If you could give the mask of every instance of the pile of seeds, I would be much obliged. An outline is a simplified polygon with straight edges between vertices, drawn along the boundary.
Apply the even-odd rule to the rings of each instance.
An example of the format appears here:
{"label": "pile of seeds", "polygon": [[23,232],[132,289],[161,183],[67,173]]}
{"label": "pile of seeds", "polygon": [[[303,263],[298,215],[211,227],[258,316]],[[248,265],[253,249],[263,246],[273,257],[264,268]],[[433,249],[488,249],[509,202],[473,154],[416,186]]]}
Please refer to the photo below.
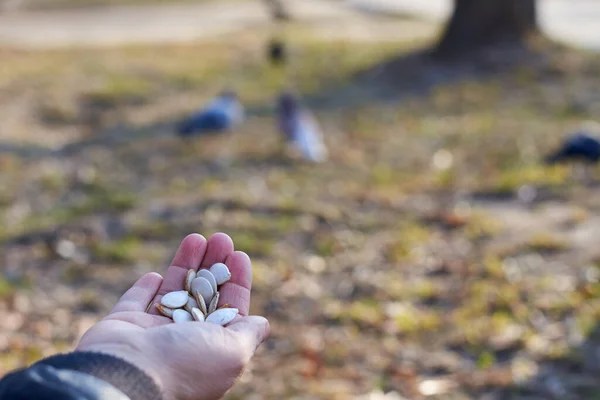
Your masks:
{"label": "pile of seeds", "polygon": [[232,308],[228,303],[218,308],[219,296],[219,286],[230,280],[231,274],[227,266],[222,263],[216,263],[209,269],[202,269],[197,272],[193,270],[188,270],[185,280],[185,290],[167,293],[161,299],[160,304],[156,303],[156,307],[161,314],[172,319],[176,323],[191,321],[210,322],[224,326],[233,320],[240,311],[236,308]]}

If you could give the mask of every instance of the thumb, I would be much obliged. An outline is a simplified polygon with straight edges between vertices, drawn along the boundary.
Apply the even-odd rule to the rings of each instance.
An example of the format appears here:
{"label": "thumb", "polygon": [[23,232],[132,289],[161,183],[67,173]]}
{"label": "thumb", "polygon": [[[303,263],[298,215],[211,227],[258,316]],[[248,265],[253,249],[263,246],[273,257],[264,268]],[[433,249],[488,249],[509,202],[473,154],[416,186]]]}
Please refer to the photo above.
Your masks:
{"label": "thumb", "polygon": [[254,354],[259,345],[267,339],[270,333],[270,326],[268,320],[260,316],[248,316],[241,319],[237,322],[228,326],[228,328],[241,334],[243,344],[246,348],[249,354]]}

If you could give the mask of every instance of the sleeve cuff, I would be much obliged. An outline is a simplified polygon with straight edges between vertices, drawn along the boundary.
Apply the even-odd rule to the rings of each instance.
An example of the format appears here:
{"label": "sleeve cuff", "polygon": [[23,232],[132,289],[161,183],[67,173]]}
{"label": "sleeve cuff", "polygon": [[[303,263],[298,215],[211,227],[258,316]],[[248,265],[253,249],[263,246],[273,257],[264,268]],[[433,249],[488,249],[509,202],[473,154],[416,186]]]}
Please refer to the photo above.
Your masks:
{"label": "sleeve cuff", "polygon": [[132,400],[163,400],[163,397],[158,386],[150,376],[137,367],[117,357],[107,354],[91,352],[75,352],[71,353],[53,356],[40,361],[35,365],[48,365],[58,369],[66,369],[81,372],[93,376],[110,384],[121,391]]}

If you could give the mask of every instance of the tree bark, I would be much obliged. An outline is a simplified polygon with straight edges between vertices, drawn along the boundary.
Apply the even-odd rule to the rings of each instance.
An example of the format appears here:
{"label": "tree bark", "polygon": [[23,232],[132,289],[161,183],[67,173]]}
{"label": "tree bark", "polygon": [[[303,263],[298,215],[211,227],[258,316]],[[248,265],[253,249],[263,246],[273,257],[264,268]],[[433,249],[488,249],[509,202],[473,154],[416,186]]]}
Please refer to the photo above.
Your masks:
{"label": "tree bark", "polygon": [[434,51],[434,55],[445,57],[456,56],[478,50],[487,46],[507,43],[524,44],[533,35],[538,33],[536,6],[535,0],[455,0],[454,12],[451,19],[446,28],[441,40]]}

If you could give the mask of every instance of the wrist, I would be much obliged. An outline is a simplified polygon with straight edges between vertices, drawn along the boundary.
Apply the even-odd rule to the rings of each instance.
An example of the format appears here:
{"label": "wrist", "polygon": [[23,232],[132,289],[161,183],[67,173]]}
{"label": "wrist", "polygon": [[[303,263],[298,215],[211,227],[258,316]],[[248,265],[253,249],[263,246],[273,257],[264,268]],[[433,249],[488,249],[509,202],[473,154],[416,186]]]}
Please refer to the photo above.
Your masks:
{"label": "wrist", "polygon": [[95,344],[97,345],[79,346],[74,350],[77,352],[89,352],[106,354],[120,359],[132,365],[146,374],[156,384],[163,396],[164,400],[172,400],[166,396],[166,392],[163,381],[153,362],[139,351],[126,344]]}

